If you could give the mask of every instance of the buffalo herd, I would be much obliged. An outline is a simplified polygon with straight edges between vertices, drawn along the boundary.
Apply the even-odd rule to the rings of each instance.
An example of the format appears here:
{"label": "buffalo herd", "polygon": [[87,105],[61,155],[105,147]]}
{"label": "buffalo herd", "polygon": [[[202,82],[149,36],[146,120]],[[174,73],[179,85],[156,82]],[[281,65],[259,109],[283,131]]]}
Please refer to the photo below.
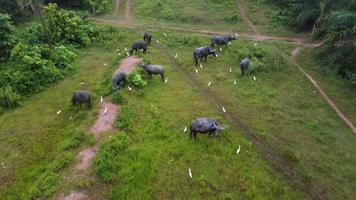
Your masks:
{"label": "buffalo herd", "polygon": [[[226,35],[222,36],[213,36],[211,39],[211,47],[206,46],[197,48],[193,51],[193,57],[195,65],[196,65],[203,60],[206,62],[209,55],[216,57],[218,56],[215,49],[212,48],[217,45],[222,45],[226,46],[232,41],[238,39],[234,36],[230,35]],[[196,139],[197,133],[207,134],[210,136],[212,133],[214,137],[219,137],[220,133],[223,129],[215,119],[209,118],[197,118],[191,122],[190,129],[190,138],[195,137]],[[151,43],[152,39],[152,35],[148,32],[145,32],[143,36],[143,41],[138,41],[133,43],[129,51],[131,55],[141,50],[146,54],[148,47]],[[91,108],[92,101],[89,91],[76,91],[73,95],[71,101],[73,105],[81,104],[85,104],[89,108]],[[153,75],[160,75],[162,80],[164,80],[164,69],[161,65],[140,63],[139,66],[143,68],[147,73],[150,79]],[[119,72],[113,76],[112,83],[112,90],[119,90],[122,85],[125,84],[126,78],[126,73]],[[250,58],[243,58],[240,63],[241,76],[245,75],[249,68],[250,64]]]}

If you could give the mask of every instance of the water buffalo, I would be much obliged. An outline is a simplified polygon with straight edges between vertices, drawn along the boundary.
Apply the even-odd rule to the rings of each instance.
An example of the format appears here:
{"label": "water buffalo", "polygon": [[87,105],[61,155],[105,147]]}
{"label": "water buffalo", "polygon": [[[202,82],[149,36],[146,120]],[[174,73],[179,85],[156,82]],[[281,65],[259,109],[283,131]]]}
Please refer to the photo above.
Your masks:
{"label": "water buffalo", "polygon": [[120,89],[121,83],[125,83],[126,81],[126,74],[122,72],[117,73],[113,78],[112,81],[112,86],[113,90],[117,90]]}
{"label": "water buffalo", "polygon": [[148,74],[150,78],[152,78],[152,74],[159,74],[161,75],[161,79],[164,80],[164,68],[162,66],[158,65],[145,64],[142,63],[138,65],[143,68]]}
{"label": "water buffalo", "polygon": [[84,91],[75,91],[73,95],[71,101],[73,105],[77,105],[78,104],[82,105],[83,104],[87,104],[88,108],[91,108],[91,97],[89,93],[90,92]]}
{"label": "water buffalo", "polygon": [[198,60],[199,58],[201,62],[204,57],[205,59],[205,63],[207,58],[210,55],[215,55],[213,56],[217,57],[216,52],[215,50],[209,47],[199,47],[201,48],[196,48],[193,53],[194,58],[195,62],[195,66],[196,65],[198,64]]}
{"label": "water buffalo", "polygon": [[228,35],[224,36],[213,36],[211,40],[211,47],[213,47],[215,45],[223,45],[227,46],[228,42],[233,41],[231,40],[236,40],[236,37],[231,35]]}
{"label": "water buffalo", "polygon": [[224,129],[220,127],[218,123],[215,119],[207,118],[197,118],[191,122],[190,131],[190,138],[191,140],[192,136],[196,139],[196,137],[197,133],[201,133],[204,134],[208,133],[209,136],[214,133],[215,138],[220,136],[221,129],[222,130]]}
{"label": "water buffalo", "polygon": [[249,68],[250,64],[250,59],[246,58],[244,58],[240,63],[241,77],[246,73]]}
{"label": "water buffalo", "polygon": [[132,46],[130,50],[130,54],[132,55],[135,51],[137,53],[138,50],[143,49],[143,53],[146,54],[147,49],[147,45],[145,41],[137,41],[139,42],[135,42]]}
{"label": "water buffalo", "polygon": [[151,33],[147,32],[145,32],[143,37],[143,41],[144,41],[149,45],[150,45],[152,38],[152,37]]}

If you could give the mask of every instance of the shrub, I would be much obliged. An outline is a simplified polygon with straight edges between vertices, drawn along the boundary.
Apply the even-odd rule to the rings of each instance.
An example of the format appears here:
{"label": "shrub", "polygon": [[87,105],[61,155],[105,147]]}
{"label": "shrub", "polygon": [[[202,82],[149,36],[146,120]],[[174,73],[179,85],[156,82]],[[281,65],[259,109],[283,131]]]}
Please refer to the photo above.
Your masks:
{"label": "shrub", "polygon": [[15,27],[10,20],[10,16],[9,15],[0,13],[0,61],[6,60],[9,58],[10,54],[10,52],[15,42],[14,39],[13,35],[15,31]]}
{"label": "shrub", "polygon": [[77,15],[72,11],[67,11],[63,9],[58,9],[56,4],[50,4],[45,7],[45,18],[48,25],[49,34],[51,38],[50,38],[53,43],[59,43],[81,45],[86,45],[90,44],[92,39],[95,35],[95,32],[93,28],[89,23],[89,22],[85,20]]}
{"label": "shrub", "polygon": [[8,86],[4,88],[0,88],[0,105],[5,108],[12,108],[17,106],[18,105],[19,105],[20,96],[17,93],[13,92],[12,88]]}
{"label": "shrub", "polygon": [[133,73],[128,77],[129,83],[137,88],[144,88],[147,84],[147,82],[146,81],[142,79],[142,75],[141,74],[140,75],[137,71]]}
{"label": "shrub", "polygon": [[95,171],[101,178],[104,182],[108,182],[112,181],[116,179],[116,173],[119,167],[120,162],[118,162],[118,155],[123,154],[123,152],[127,147],[127,138],[125,134],[121,132],[116,135],[110,140],[101,145],[101,146],[95,160]]}

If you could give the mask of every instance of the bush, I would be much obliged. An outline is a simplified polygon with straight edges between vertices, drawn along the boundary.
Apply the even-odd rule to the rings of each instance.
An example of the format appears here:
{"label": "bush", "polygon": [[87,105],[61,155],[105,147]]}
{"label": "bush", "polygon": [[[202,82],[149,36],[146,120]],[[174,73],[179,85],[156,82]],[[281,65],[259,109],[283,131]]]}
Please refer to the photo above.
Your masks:
{"label": "bush", "polygon": [[72,11],[67,11],[63,9],[58,9],[56,4],[50,4],[45,7],[45,17],[52,43],[59,43],[79,45],[86,45],[90,44],[92,39],[96,34],[93,28],[90,23],[77,15]]}
{"label": "bush", "polygon": [[120,162],[118,162],[118,155],[123,154],[123,152],[127,147],[127,138],[125,134],[121,132],[114,136],[111,140],[104,143],[100,148],[95,160],[95,171],[101,178],[104,182],[108,182],[112,181],[116,179],[116,174],[115,174],[118,170]]}
{"label": "bush", "polygon": [[147,81],[146,81],[142,79],[142,75],[140,74],[136,71],[134,73],[130,74],[128,79],[130,84],[136,87],[136,88],[140,88],[140,89],[144,88],[147,84]]}
{"label": "bush", "polygon": [[10,20],[10,16],[9,15],[0,13],[0,61],[3,61],[8,59],[10,55],[10,52],[15,42],[13,35],[15,32],[15,27]]}
{"label": "bush", "polygon": [[17,93],[13,92],[11,87],[7,86],[9,87],[1,88],[0,89],[0,105],[5,108],[11,108],[15,107],[19,105],[20,97]]}

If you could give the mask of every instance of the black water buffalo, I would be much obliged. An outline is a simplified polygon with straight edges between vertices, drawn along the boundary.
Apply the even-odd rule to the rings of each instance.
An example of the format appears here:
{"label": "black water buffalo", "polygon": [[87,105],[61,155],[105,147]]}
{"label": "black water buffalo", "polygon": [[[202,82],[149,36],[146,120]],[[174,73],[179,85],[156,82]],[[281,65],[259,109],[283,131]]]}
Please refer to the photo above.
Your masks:
{"label": "black water buffalo", "polygon": [[160,74],[162,80],[164,80],[164,68],[162,66],[158,65],[145,64],[142,63],[138,65],[143,68],[148,74],[150,78],[152,78],[152,74]]}
{"label": "black water buffalo", "polygon": [[152,38],[152,37],[151,33],[147,32],[145,32],[143,37],[143,41],[144,41],[149,45],[150,45]]}
{"label": "black water buffalo", "polygon": [[85,91],[75,91],[73,95],[71,101],[73,105],[77,105],[78,104],[82,105],[83,104],[87,104],[88,108],[91,108],[91,97],[89,92]]}
{"label": "black water buffalo", "polygon": [[228,35],[224,36],[213,36],[211,40],[211,47],[213,47],[215,45],[223,45],[227,46],[228,42],[233,41],[231,40],[236,40],[236,37],[231,35]]}
{"label": "black water buffalo", "polygon": [[208,133],[209,137],[213,133],[215,137],[219,137],[220,135],[221,130],[223,130],[223,128],[221,128],[219,124],[215,119],[209,118],[197,118],[191,122],[190,129],[190,138],[191,140],[192,136],[196,139],[196,137],[197,133],[201,133],[204,134]]}
{"label": "black water buffalo", "polygon": [[216,52],[215,50],[209,47],[199,47],[201,48],[196,48],[193,53],[193,56],[195,61],[195,65],[199,64],[198,63],[198,60],[199,58],[201,62],[204,57],[205,59],[205,63],[207,58],[210,55],[215,55],[213,56],[217,57]]}
{"label": "black water buffalo", "polygon": [[246,58],[244,58],[240,63],[241,77],[248,71],[250,64],[250,59]]}
{"label": "black water buffalo", "polygon": [[138,53],[136,52],[140,50],[141,49],[142,49],[144,54],[146,54],[147,48],[147,43],[143,41],[137,41],[139,42],[135,42],[132,46],[130,50],[130,51],[131,56],[134,52]]}
{"label": "black water buffalo", "polygon": [[126,81],[126,74],[122,72],[117,73],[113,78],[112,81],[112,86],[113,90],[117,90],[120,89],[121,83],[123,83],[123,85]]}

